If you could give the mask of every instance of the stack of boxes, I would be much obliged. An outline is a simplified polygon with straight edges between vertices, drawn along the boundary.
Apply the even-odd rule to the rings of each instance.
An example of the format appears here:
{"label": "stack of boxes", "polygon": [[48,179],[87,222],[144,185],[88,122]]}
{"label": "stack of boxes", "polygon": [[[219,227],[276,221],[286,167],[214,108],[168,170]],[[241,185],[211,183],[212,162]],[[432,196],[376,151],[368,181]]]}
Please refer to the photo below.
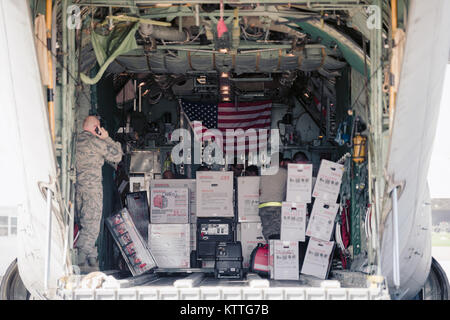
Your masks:
{"label": "stack of boxes", "polygon": [[335,244],[334,241],[330,241],[334,227],[335,218],[340,205],[336,203],[340,189],[344,166],[327,160],[322,160],[321,164],[312,196],[315,197],[315,201],[306,233],[310,238],[303,264],[302,273],[312,275],[322,279],[327,277],[330,267],[330,263]]}
{"label": "stack of boxes", "polygon": [[196,179],[159,179],[157,180],[152,180],[150,183],[150,189],[157,188],[187,188],[189,192],[189,223],[190,229],[189,233],[190,237],[190,250],[196,250],[196,221],[197,217],[196,212]]}
{"label": "stack of boxes", "polygon": [[[266,244],[262,231],[261,221],[258,213],[260,181],[260,177],[238,177],[236,181],[236,195],[233,191],[233,173],[218,171],[197,171],[196,179],[150,180],[147,191],[149,195],[150,221],[148,228],[148,244],[159,268],[190,268],[191,252],[206,246],[198,246],[212,240],[215,236],[210,232],[221,230],[220,223],[232,223],[232,228],[227,228],[226,233],[233,233],[232,241],[241,241],[244,270],[250,268],[250,255],[259,243]],[[331,239],[335,220],[339,207],[337,203],[343,171],[342,165],[323,159],[313,189],[312,164],[289,164],[286,201],[282,202],[280,240],[269,240],[269,269],[271,278],[279,280],[299,280],[299,272],[325,279],[328,275],[334,243]],[[139,185],[139,190],[147,189],[147,182],[136,177],[130,182],[133,190]],[[304,258],[299,259],[299,243],[309,240]],[[214,262],[211,258],[200,259],[202,268],[214,268]],[[312,196],[315,200],[309,221],[307,221],[307,205],[312,202]],[[202,229],[203,224],[209,228],[208,232]],[[237,226],[237,234],[234,238],[234,226]],[[197,225],[198,217],[202,224]]]}
{"label": "stack of boxes", "polygon": [[[280,240],[270,240],[269,249],[269,269],[271,278],[281,280],[298,280],[301,267],[301,273],[312,275],[323,279],[327,278],[335,242],[330,241],[334,227],[335,218],[339,208],[336,202],[339,192],[344,166],[327,160],[322,160],[318,175],[312,193],[312,164],[289,164],[286,201],[282,205]],[[299,243],[307,241],[309,239],[305,256],[299,259]],[[315,199],[309,223],[306,218],[307,204],[311,202],[311,194]],[[299,261],[304,261],[300,266]]]}
{"label": "stack of boxes", "polygon": [[190,227],[189,222],[190,218],[189,211],[189,188],[172,187],[170,184],[169,186],[156,187],[150,188],[150,222],[148,231],[149,247],[157,263],[159,268],[190,268]]}
{"label": "stack of boxes", "polygon": [[299,242],[305,242],[307,204],[311,202],[312,168],[312,164],[288,164],[288,171],[286,195],[286,201],[282,203],[280,240],[270,240],[269,249],[269,269],[271,278],[279,280],[299,280]]}

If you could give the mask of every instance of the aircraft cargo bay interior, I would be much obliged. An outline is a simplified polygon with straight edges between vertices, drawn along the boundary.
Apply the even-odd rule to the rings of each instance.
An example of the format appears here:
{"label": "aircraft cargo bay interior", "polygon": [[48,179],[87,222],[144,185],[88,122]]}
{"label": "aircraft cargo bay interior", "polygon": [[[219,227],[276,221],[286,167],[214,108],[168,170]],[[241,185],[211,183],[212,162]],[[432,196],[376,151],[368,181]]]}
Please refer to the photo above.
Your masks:
{"label": "aircraft cargo bay interior", "polygon": [[39,185],[53,212],[49,239],[43,230],[41,242],[49,244],[39,272],[46,275],[39,289],[30,289],[22,277],[29,296],[57,296],[63,299],[112,299],[132,293],[133,298],[178,299],[310,299],[315,293],[302,288],[319,288],[317,299],[366,299],[422,299],[447,295],[431,254],[428,220],[415,200],[407,210],[401,203],[419,195],[426,201],[426,187],[412,187],[408,176],[403,177],[397,149],[415,149],[405,139],[405,121],[415,116],[406,108],[401,85],[414,41],[407,36],[419,31],[409,25],[420,5],[405,0],[289,1],[179,1],[65,0],[48,1],[26,0],[47,116],[56,167],[50,186]]}

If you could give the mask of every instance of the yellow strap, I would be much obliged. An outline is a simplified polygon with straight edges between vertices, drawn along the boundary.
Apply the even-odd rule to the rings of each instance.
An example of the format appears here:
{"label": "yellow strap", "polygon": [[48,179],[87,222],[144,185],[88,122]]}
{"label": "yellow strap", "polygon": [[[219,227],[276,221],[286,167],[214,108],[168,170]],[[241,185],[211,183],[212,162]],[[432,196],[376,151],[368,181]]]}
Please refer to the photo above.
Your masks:
{"label": "yellow strap", "polygon": [[258,206],[258,208],[262,208],[271,206],[274,207],[281,207],[282,205],[282,203],[280,202],[265,202],[267,203],[263,203]]}

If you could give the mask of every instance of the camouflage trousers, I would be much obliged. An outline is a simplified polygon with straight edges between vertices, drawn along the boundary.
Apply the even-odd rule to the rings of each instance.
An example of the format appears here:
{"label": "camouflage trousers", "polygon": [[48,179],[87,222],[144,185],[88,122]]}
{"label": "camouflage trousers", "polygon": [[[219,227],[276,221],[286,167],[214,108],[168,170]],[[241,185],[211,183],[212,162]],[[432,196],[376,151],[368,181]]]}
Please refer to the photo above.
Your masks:
{"label": "camouflage trousers", "polygon": [[99,234],[102,216],[103,196],[101,185],[100,188],[87,191],[77,189],[76,196],[76,207],[81,227],[77,244],[78,249],[88,257],[97,258],[98,256],[98,252],[95,244]]}
{"label": "camouflage trousers", "polygon": [[259,215],[261,219],[262,225],[262,232],[264,237],[268,242],[270,235],[280,235],[281,229],[281,207],[277,207],[275,206],[271,207],[267,207],[259,208]]}

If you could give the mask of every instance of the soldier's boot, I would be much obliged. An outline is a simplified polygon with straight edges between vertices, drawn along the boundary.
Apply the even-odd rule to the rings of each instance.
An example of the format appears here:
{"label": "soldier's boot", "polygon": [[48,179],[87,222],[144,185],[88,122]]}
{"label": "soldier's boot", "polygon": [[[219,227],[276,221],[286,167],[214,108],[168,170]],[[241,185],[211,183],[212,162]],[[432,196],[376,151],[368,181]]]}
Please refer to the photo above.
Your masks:
{"label": "soldier's boot", "polygon": [[81,251],[79,251],[78,254],[77,259],[77,263],[79,267],[83,267],[87,265],[87,257],[85,253]]}
{"label": "soldier's boot", "polygon": [[99,266],[98,259],[94,257],[88,257],[87,260],[89,267],[96,270],[97,271],[99,270]]}
{"label": "soldier's boot", "polygon": [[78,265],[82,274],[87,274],[95,271],[99,271],[99,267],[97,258],[89,257],[84,253],[80,251],[78,254]]}

